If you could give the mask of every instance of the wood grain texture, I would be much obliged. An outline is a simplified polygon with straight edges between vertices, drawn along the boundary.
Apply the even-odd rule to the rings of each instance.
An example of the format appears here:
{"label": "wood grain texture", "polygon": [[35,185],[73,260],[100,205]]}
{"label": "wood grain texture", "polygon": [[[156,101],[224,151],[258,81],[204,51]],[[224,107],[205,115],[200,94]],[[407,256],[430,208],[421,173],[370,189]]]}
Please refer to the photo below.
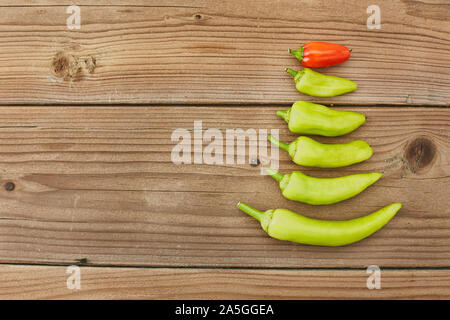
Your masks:
{"label": "wood grain texture", "polygon": [[232,299],[403,299],[450,299],[450,270],[381,270],[381,289],[369,290],[366,285],[368,275],[365,270],[239,270],[142,268],[101,268],[80,267],[81,289],[67,289],[67,279],[70,274],[66,274],[66,267],[40,266],[11,266],[5,265],[0,267],[0,299]]}
{"label": "wood grain texture", "polygon": [[[290,141],[296,137],[287,131],[285,123],[275,116],[276,107],[123,107],[0,107],[0,263],[74,264],[82,258],[90,265],[257,267],[365,267],[374,264],[384,267],[446,267],[450,265],[450,213],[449,209],[450,155],[449,123],[450,108],[344,108],[363,112],[367,117],[367,123],[352,134],[338,138],[316,138],[323,142],[342,142],[360,138],[369,142],[374,148],[374,156],[366,162],[346,168],[325,170],[299,167],[291,162],[285,152],[280,152],[280,172],[299,170],[318,177],[335,176],[361,172],[378,171],[385,173],[383,178],[357,197],[331,206],[315,207],[283,199],[275,181],[260,174],[260,166],[254,167],[248,164],[210,165],[200,164],[176,165],[171,162],[171,152],[176,143],[171,141],[172,132],[177,128],[192,129],[195,120],[203,120],[203,129],[216,128],[224,133],[227,128],[279,129],[281,140]],[[235,208],[237,201],[245,201],[260,209],[284,207],[311,217],[326,219],[347,219],[367,214],[392,202],[402,202],[405,206],[387,226],[369,238],[351,246],[336,248],[306,246],[284,242],[269,238],[255,221]],[[7,182],[13,183],[14,189],[7,188]]]}
{"label": "wood grain texture", "polygon": [[[181,0],[167,1],[162,4],[156,1],[80,1],[82,26],[80,30],[68,30],[66,26],[66,8],[72,1],[3,1],[0,13],[0,100],[2,104],[74,104],[93,103],[97,104],[130,103],[146,104],[199,103],[230,104],[253,103],[288,103],[306,97],[295,91],[292,79],[283,71],[285,67],[299,68],[297,61],[286,51],[312,39],[346,44],[353,49],[351,60],[322,72],[354,79],[359,85],[358,91],[340,97],[315,99],[329,103],[354,104],[450,105],[450,60],[448,54],[450,47],[450,4],[440,1],[378,1],[381,11],[381,30],[368,30],[366,26],[367,10],[372,1],[324,1],[309,0],[257,1]],[[74,60],[72,76],[62,80],[61,61],[53,65],[53,59],[60,52]],[[95,68],[86,66],[85,59],[95,58]],[[52,71],[55,67],[59,70],[56,75]]]}

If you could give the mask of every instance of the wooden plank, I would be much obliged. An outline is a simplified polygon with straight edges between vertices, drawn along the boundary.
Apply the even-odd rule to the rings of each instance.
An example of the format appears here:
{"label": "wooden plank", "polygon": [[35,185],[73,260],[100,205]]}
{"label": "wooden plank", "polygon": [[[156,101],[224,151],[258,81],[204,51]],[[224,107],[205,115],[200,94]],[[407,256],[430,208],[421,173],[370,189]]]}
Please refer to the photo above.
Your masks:
{"label": "wooden plank", "polygon": [[[363,112],[367,117],[367,123],[352,134],[338,138],[316,138],[323,142],[342,142],[360,138],[369,142],[374,148],[374,156],[364,163],[345,168],[327,170],[302,168],[292,163],[285,152],[280,152],[280,171],[284,173],[294,170],[321,177],[373,171],[384,172],[384,178],[355,198],[330,206],[315,207],[283,199],[275,181],[260,174],[260,166],[254,167],[248,164],[208,165],[204,164],[176,165],[171,162],[171,151],[178,142],[171,142],[172,131],[178,128],[192,129],[196,120],[203,120],[203,129],[216,128],[225,135],[226,128],[280,129],[281,140],[290,141],[296,137],[287,131],[285,123],[274,115],[277,107],[72,107],[6,107],[0,108],[0,262],[55,264],[71,264],[85,257],[91,265],[283,267],[365,267],[374,264],[384,267],[445,267],[450,265],[449,163],[450,155],[449,122],[450,108],[344,108]],[[278,207],[284,207],[311,217],[326,219],[347,219],[367,214],[392,202],[403,201],[404,207],[388,225],[370,238],[350,246],[338,248],[315,247],[288,243],[269,238],[260,228],[258,223],[235,208],[237,201],[245,201],[263,210]]]}
{"label": "wooden plank", "polygon": [[[450,49],[450,5],[437,1],[378,1],[381,11],[381,30],[368,30],[366,24],[368,7],[373,1],[312,1],[229,1],[173,0],[162,5],[156,1],[97,1],[80,1],[82,26],[80,30],[68,30],[66,7],[72,2],[36,1],[29,2],[6,1],[0,9],[0,101],[4,104],[94,103],[99,104],[125,103],[154,104],[181,103],[195,104],[200,103],[288,103],[305,97],[294,89],[292,78],[283,71],[285,67],[299,68],[298,62],[287,53],[287,49],[312,40],[330,41],[345,44],[353,49],[352,58],[344,64],[323,70],[323,72],[353,79],[360,85],[358,91],[340,97],[315,99],[329,103],[354,104],[450,105],[450,61],[447,56]],[[69,70],[63,64],[74,57],[71,76],[65,79],[60,78]]]}
{"label": "wooden plank", "polygon": [[66,273],[66,267],[42,266],[20,266],[2,265],[0,269],[0,299],[230,299],[234,300],[239,299],[450,299],[450,270],[381,270],[381,288],[369,290],[367,286],[368,275],[365,270],[256,270],[196,269],[134,268],[80,267],[80,289],[67,289],[67,280],[71,273]]}

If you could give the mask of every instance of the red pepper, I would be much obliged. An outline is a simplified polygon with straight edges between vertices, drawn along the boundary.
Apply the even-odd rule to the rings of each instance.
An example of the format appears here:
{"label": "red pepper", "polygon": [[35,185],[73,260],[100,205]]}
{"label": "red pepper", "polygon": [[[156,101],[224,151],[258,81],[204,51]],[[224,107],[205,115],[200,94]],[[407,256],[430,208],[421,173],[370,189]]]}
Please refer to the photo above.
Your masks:
{"label": "red pepper", "polygon": [[350,56],[350,50],[346,47],[342,45],[332,43],[322,42],[309,42],[299,49],[295,50],[289,50],[291,54],[299,60],[304,67],[312,68],[325,67],[334,65],[339,64],[346,61]]}

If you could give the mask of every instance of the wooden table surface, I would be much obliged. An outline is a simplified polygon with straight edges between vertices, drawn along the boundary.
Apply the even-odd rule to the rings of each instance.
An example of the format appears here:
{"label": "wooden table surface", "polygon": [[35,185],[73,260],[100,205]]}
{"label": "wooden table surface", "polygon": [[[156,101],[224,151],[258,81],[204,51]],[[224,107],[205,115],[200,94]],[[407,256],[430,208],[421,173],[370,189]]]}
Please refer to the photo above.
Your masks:
{"label": "wooden table surface", "polygon": [[[0,8],[0,298],[184,298],[315,299],[326,298],[450,298],[450,4],[449,0],[309,1],[176,0],[152,1],[79,0],[82,28],[71,30],[66,26],[68,1],[40,0],[23,1],[2,0]],[[295,100],[306,100],[364,113],[368,117],[365,125],[351,134],[337,138],[316,138],[323,142],[340,142],[363,138],[373,146],[374,156],[362,164],[329,170],[300,167],[292,163],[286,153],[280,151],[280,172],[299,169],[318,178],[373,171],[383,172],[383,178],[359,196],[332,206],[315,207],[283,199],[275,182],[259,173],[261,165],[239,164],[173,164],[170,154],[177,143],[170,138],[177,128],[192,130],[196,121],[202,121],[203,131],[214,127],[224,134],[227,129],[279,130],[282,141],[296,138],[275,114],[276,109],[289,107]],[[311,217],[342,220],[364,215],[392,202],[402,202],[405,206],[385,228],[357,244],[335,248],[307,246],[279,241],[266,236],[256,222],[235,208],[237,201],[245,201],[261,209],[284,207]],[[347,63],[320,71],[353,79],[360,85],[356,92],[333,98],[314,98],[298,93],[284,67],[299,69],[299,63],[286,51],[312,40],[342,43],[352,48],[352,57]],[[368,267],[373,265],[381,267],[381,290],[367,289]],[[367,29],[368,6],[378,4],[381,14],[381,29]],[[67,266],[80,266],[81,290],[67,288]]]}

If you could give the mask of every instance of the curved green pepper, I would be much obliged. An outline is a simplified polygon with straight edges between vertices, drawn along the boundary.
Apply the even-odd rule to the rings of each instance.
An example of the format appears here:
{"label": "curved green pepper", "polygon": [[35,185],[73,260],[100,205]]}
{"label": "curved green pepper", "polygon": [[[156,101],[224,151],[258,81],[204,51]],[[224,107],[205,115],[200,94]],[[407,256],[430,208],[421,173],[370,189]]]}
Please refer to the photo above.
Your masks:
{"label": "curved green pepper", "polygon": [[311,245],[332,246],[341,246],[350,244],[366,238],[387,224],[395,215],[402,206],[402,203],[393,203],[371,214],[355,219],[340,221],[335,221],[311,219],[286,209],[275,209],[262,212],[244,203],[239,202],[237,207],[244,212],[258,220],[266,233],[270,236],[276,239]]}
{"label": "curved green pepper", "polygon": [[270,142],[287,151],[294,162],[299,165],[306,166],[328,168],[333,168],[346,166],[367,160],[372,156],[373,151],[369,144],[362,140],[357,140],[344,144],[322,144],[306,136],[302,136],[298,138],[290,144],[286,144],[277,140],[270,134],[268,139]]}
{"label": "curved green pepper", "polygon": [[293,104],[291,108],[287,110],[279,110],[276,114],[284,119],[288,123],[289,129],[293,133],[318,135],[331,137],[344,135],[355,130],[365,122],[365,116],[360,113],[348,111],[340,111],[334,110],[322,105],[304,101],[298,101]]}
{"label": "curved green pepper", "polygon": [[372,173],[356,174],[333,178],[318,178],[308,176],[298,171],[294,171],[288,174],[284,175],[272,169],[266,169],[266,172],[279,182],[280,188],[284,197],[288,199],[314,205],[324,205],[336,203],[350,198],[360,193],[381,178],[382,173]]}
{"label": "curved green pepper", "polygon": [[287,67],[286,71],[294,77],[295,85],[298,91],[312,96],[323,97],[332,97],[354,91],[357,89],[357,83],[347,79],[329,75],[324,75],[308,68],[305,68],[297,72]]}

